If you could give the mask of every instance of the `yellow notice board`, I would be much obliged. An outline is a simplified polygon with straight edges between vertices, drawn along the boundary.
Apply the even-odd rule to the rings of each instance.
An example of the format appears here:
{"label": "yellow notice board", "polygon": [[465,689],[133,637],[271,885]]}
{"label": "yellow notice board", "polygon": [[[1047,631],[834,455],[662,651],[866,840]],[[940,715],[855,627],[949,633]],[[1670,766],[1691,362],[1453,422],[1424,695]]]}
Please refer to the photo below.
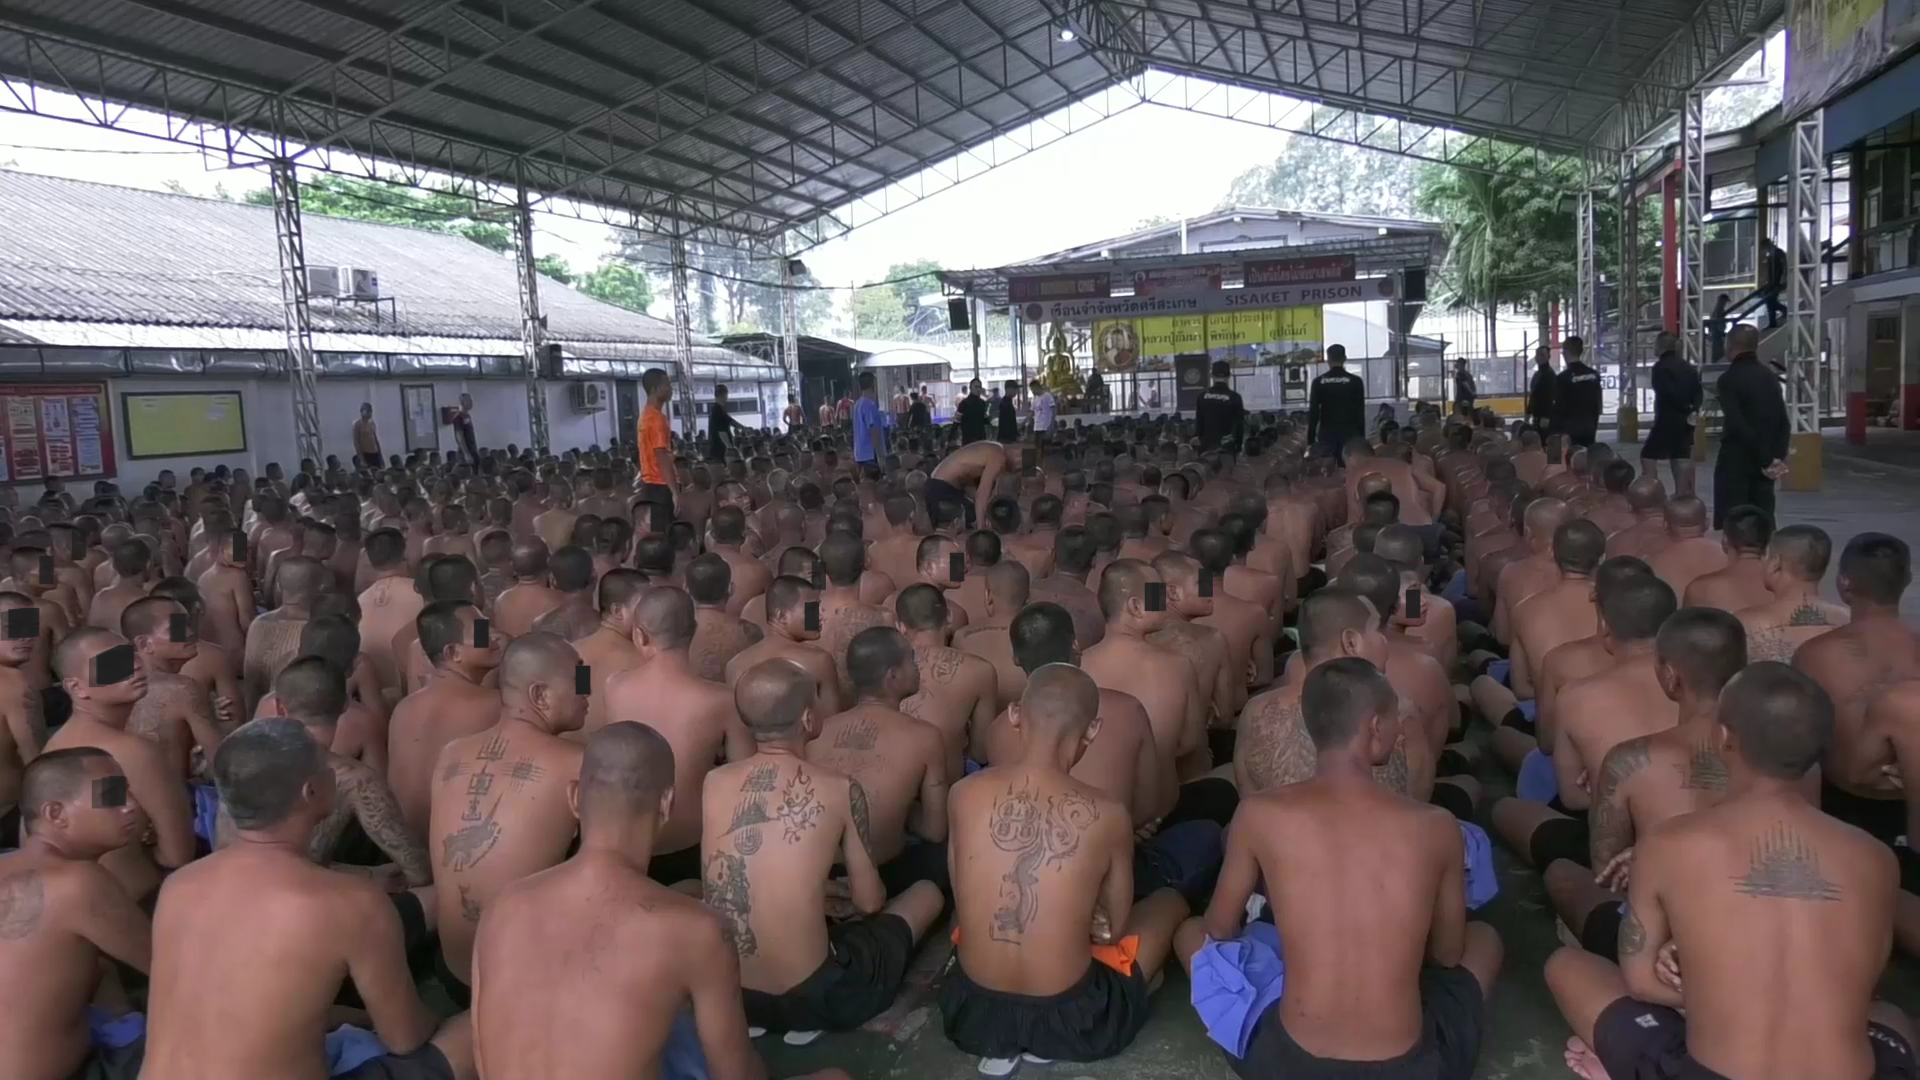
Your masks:
{"label": "yellow notice board", "polygon": [[135,459],[245,452],[247,447],[242,396],[236,392],[204,392],[180,391],[120,395],[129,456]]}
{"label": "yellow notice board", "polygon": [[[1214,352],[1245,362],[1320,354],[1324,330],[1323,308],[1315,305],[1285,308],[1242,310],[1204,315],[1150,317],[1126,320],[1103,320],[1095,323],[1093,340],[1102,345],[1098,352],[1102,371],[1132,370],[1135,359],[1169,358],[1183,353]],[[1111,342],[1125,342],[1127,349],[1110,346]]]}

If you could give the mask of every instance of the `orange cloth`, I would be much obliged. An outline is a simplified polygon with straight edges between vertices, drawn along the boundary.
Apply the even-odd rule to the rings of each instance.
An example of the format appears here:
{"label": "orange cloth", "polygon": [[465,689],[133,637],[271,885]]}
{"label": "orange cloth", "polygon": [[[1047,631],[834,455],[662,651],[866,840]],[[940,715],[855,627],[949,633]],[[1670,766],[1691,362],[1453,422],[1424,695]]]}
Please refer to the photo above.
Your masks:
{"label": "orange cloth", "polygon": [[643,484],[665,485],[666,479],[658,463],[657,451],[666,450],[671,454],[671,437],[667,419],[663,411],[650,403],[642,411],[638,427],[639,466]]}
{"label": "orange cloth", "polygon": [[[1139,935],[1130,935],[1113,944],[1090,943],[1090,954],[1093,959],[1124,976],[1131,975],[1138,955]],[[957,946],[961,939],[961,930],[956,924],[951,933],[951,942]]]}

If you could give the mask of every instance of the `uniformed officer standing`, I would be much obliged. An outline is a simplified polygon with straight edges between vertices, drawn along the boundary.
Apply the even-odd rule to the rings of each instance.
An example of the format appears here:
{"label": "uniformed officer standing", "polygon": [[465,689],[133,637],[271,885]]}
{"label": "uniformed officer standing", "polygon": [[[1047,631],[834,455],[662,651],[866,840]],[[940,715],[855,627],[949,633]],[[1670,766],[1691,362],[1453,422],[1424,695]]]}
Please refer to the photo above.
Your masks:
{"label": "uniformed officer standing", "polygon": [[1327,371],[1314,379],[1310,387],[1308,429],[1308,441],[1344,464],[1344,446],[1348,439],[1365,434],[1365,385],[1360,376],[1345,369],[1346,352],[1343,345],[1335,344],[1326,349]]}
{"label": "uniformed officer standing", "polygon": [[1218,360],[1211,366],[1212,386],[1201,395],[1195,406],[1195,424],[1200,450],[1207,451],[1218,448],[1224,441],[1239,444],[1244,438],[1245,412],[1242,396],[1230,386],[1231,370],[1228,362]]}
{"label": "uniformed officer standing", "polygon": [[1566,435],[1570,444],[1576,447],[1586,447],[1594,444],[1603,403],[1601,376],[1584,360],[1584,343],[1579,336],[1568,336],[1563,343],[1561,352],[1566,365],[1558,376],[1555,399],[1556,408],[1555,431]]}

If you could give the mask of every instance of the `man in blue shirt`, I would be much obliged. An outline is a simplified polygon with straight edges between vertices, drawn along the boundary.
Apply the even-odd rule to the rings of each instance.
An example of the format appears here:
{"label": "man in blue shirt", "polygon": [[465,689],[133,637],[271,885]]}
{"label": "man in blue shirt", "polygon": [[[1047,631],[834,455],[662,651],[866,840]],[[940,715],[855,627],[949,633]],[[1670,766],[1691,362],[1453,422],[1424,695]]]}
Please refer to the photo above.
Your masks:
{"label": "man in blue shirt", "polygon": [[854,406],[852,417],[854,458],[857,464],[876,465],[887,452],[884,420],[878,402],[875,376],[870,370],[858,375],[860,395]]}

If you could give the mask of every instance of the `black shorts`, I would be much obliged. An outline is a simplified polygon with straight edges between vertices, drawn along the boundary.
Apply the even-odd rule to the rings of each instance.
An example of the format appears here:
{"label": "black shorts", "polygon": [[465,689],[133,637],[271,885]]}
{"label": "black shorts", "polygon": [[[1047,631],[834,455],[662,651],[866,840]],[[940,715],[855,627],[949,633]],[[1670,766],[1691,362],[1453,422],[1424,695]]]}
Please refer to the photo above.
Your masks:
{"label": "black shorts", "polygon": [[144,1057],[144,1036],[124,1047],[114,1048],[92,1047],[80,1067],[70,1075],[69,1080],[138,1080]]}
{"label": "black shorts", "polygon": [[1122,1054],[1142,1029],[1150,1016],[1149,987],[1138,964],[1126,975],[1092,959],[1085,974],[1074,986],[1056,995],[1040,997],[997,991],[973,983],[955,958],[940,992],[939,1005],[947,1038],[963,1052],[982,1057],[1006,1058],[1026,1054],[1057,1061],[1092,1062]]}
{"label": "black shorts", "polygon": [[434,976],[455,1006],[462,1010],[470,1009],[472,1002],[471,987],[451,971],[446,962],[442,949],[436,949],[434,956]]}
{"label": "black shorts", "polygon": [[1520,708],[1514,707],[1502,719],[1500,726],[1513,729],[1531,737],[1537,737],[1537,721],[1527,718]]}
{"label": "black shorts", "polygon": [[1876,799],[1862,797],[1822,781],[1820,797],[1820,809],[1830,816],[1861,829],[1891,847],[1907,832],[1906,805],[1904,799]]}
{"label": "black shorts", "polygon": [[1530,861],[1535,868],[1543,870],[1557,859],[1566,859],[1590,868],[1590,831],[1586,815],[1581,815],[1551,819],[1541,823],[1529,837],[1528,850]]}
{"label": "black shorts", "polygon": [[1900,877],[1900,888],[1906,892],[1920,894],[1920,856],[1905,845],[1897,845],[1893,849],[1899,867]]}
{"label": "black shorts", "polygon": [[1471,775],[1473,771],[1472,765],[1466,756],[1451,748],[1444,748],[1436,758],[1435,769],[1436,777]]}
{"label": "black shorts", "polygon": [[1209,753],[1212,765],[1217,766],[1230,763],[1233,759],[1237,744],[1237,729],[1232,727],[1208,727],[1206,731]]}
{"label": "black shorts", "polygon": [[744,1010],[751,1025],[774,1031],[849,1031],[857,1028],[892,1005],[912,957],[915,943],[910,925],[898,915],[884,913],[829,925],[829,954],[814,973],[785,993],[775,995],[743,987]]}
{"label": "black shorts", "polygon": [[[1725,1076],[1694,1061],[1687,1052],[1685,1019],[1678,1011],[1662,1006],[1646,1004],[1630,998],[1620,998],[1604,1009],[1595,1023],[1592,1049],[1610,1076],[1624,1080],[1728,1080]],[[1883,1025],[1869,1022],[1866,1033],[1874,1060],[1873,1080],[1911,1080],[1920,1075],[1913,1049],[1902,1036]]]}
{"label": "black shorts", "polygon": [[642,484],[637,499],[639,503],[650,504],[644,524],[652,533],[665,534],[675,517],[675,506],[672,488],[666,485]]}
{"label": "black shorts", "polygon": [[0,815],[0,851],[15,849],[21,845],[23,839],[21,810],[17,805]]}
{"label": "black shorts", "polygon": [[444,1054],[433,1043],[429,1042],[409,1054],[388,1054],[368,1061],[350,1071],[333,1076],[329,1080],[454,1080],[455,1074]]}
{"label": "black shorts", "polygon": [[891,860],[876,867],[890,900],[921,881],[928,881],[938,887],[947,902],[951,903],[953,898],[948,863],[948,851],[946,842],[927,842],[910,839],[904,848]]}
{"label": "black shorts", "polygon": [[[1161,821],[1162,828],[1190,821],[1201,820],[1210,821],[1224,828],[1229,825],[1240,801],[1238,790],[1231,781],[1218,777],[1203,777],[1180,785],[1177,801]],[[1230,753],[1226,761],[1232,761]]]}
{"label": "black shorts", "polygon": [[1605,902],[1590,911],[1578,933],[1579,940],[1583,950],[1617,963],[1618,937],[1623,918],[1620,902]]}
{"label": "black shorts", "polygon": [[72,699],[62,685],[56,683],[40,691],[45,727],[49,733],[59,729],[72,716]]}
{"label": "black shorts", "polygon": [[702,876],[702,869],[700,845],[696,843],[678,851],[655,855],[649,862],[647,876],[657,883],[669,886],[682,881],[699,880]]}
{"label": "black shorts", "polygon": [[945,481],[930,477],[926,482],[923,493],[929,514],[936,502],[958,502],[963,509],[966,528],[971,529],[975,527],[976,512],[973,500],[969,499],[962,490]]}
{"label": "black shorts", "polygon": [[1683,417],[1655,418],[1639,456],[1644,460],[1668,460],[1691,459],[1694,442],[1694,429]]}
{"label": "black shorts", "polygon": [[1484,1002],[1479,983],[1472,973],[1461,967],[1442,968],[1424,967],[1419,978],[1424,1025],[1420,1039],[1404,1056],[1380,1061],[1357,1061],[1320,1058],[1302,1049],[1286,1031],[1279,1017],[1279,1004],[1273,1005],[1257,1023],[1244,1059],[1227,1058],[1235,1073],[1246,1080],[1456,1080],[1469,1080],[1476,1064],[1485,1022]]}
{"label": "black shorts", "polygon": [[1445,809],[1459,821],[1466,822],[1473,822],[1474,807],[1472,799],[1466,790],[1455,784],[1436,782],[1433,787],[1429,802]]}

